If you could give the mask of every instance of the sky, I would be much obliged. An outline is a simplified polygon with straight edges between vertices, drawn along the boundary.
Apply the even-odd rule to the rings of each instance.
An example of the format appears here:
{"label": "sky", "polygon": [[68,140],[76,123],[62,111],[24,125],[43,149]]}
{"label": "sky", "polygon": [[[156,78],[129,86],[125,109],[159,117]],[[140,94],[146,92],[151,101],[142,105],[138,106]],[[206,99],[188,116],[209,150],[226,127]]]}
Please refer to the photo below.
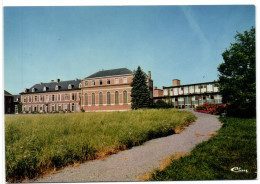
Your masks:
{"label": "sky", "polygon": [[222,53],[229,48],[231,43],[235,42],[234,36],[245,31],[255,27],[255,5],[244,5],[202,6],[197,6],[78,6],[56,7],[4,7],[4,89],[13,94],[17,94],[37,83],[44,82],[49,82],[58,78],[65,80],[81,79],[103,69],[126,68],[133,70],[139,66],[146,72],[151,71],[154,86],[172,86],[172,79],[179,79],[182,84],[188,84],[213,81],[218,79],[217,66],[223,62]]}

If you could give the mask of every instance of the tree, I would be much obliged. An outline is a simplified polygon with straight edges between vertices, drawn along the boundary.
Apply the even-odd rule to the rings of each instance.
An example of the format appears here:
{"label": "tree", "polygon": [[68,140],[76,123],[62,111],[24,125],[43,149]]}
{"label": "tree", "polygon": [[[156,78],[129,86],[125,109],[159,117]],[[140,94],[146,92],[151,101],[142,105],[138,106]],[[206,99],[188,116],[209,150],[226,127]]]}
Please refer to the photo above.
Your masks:
{"label": "tree", "polygon": [[132,101],[131,99],[132,105],[132,109],[146,108],[150,107],[151,103],[150,95],[147,82],[147,78],[146,74],[142,71],[140,66],[138,66],[137,70],[134,74],[134,77],[132,82],[131,85],[132,88],[131,93]]}
{"label": "tree", "polygon": [[18,113],[21,113],[22,111],[22,105],[23,105],[21,101],[18,105]]}
{"label": "tree", "polygon": [[253,28],[249,31],[245,31],[244,34],[238,33],[235,37],[237,43],[231,43],[230,48],[225,50],[222,55],[225,63],[219,64],[218,70],[220,73],[218,82],[220,86],[220,92],[223,98],[223,103],[228,103],[227,110],[228,115],[245,117],[252,116],[256,116],[256,69],[255,46],[255,28]]}

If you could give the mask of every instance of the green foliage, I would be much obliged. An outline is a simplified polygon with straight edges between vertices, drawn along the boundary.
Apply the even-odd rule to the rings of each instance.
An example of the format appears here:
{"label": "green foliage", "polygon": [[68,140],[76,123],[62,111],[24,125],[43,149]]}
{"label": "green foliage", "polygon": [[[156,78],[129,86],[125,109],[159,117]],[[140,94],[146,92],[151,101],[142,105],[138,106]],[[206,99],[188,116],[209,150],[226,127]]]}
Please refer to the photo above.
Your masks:
{"label": "green foliage", "polygon": [[147,108],[151,106],[151,100],[147,82],[147,78],[146,74],[142,71],[140,66],[139,65],[136,72],[135,72],[133,80],[131,84],[132,90],[131,89],[131,94],[132,100],[131,98],[132,105],[132,109]]}
{"label": "green foliage", "polygon": [[5,133],[6,177],[8,181],[12,181],[21,180],[26,177],[32,178],[46,171],[56,168],[60,168],[70,164],[96,158],[97,154],[109,150],[119,150],[123,147],[129,148],[132,146],[139,145],[150,139],[166,135],[172,134],[174,127],[181,126],[185,126],[187,121],[195,120],[195,116],[189,112],[180,111],[173,109],[141,109],[135,111],[119,112],[85,113],[31,114],[11,115],[5,116]]}
{"label": "green foliage", "polygon": [[172,106],[164,101],[163,100],[159,100],[155,102],[154,105],[155,108],[171,108]]}
{"label": "green foliage", "polygon": [[23,105],[21,101],[18,105],[18,113],[21,113],[22,111],[22,105]]}
{"label": "green foliage", "polygon": [[235,37],[237,42],[232,44],[230,48],[225,51],[222,55],[225,62],[219,65],[218,70],[220,73],[218,82],[220,85],[220,91],[222,95],[223,99],[223,103],[228,103],[227,111],[228,115],[237,116],[247,117],[256,115],[256,68],[255,45],[255,28],[252,28],[249,32],[245,30],[244,34],[238,33]]}
{"label": "green foliage", "polygon": [[[218,134],[213,137],[208,141],[197,145],[190,155],[181,158],[177,160],[172,160],[171,164],[162,171],[156,170],[152,175],[152,180],[162,181],[185,180],[223,180],[227,179],[231,180],[244,179],[255,179],[257,176],[256,172],[257,170],[256,138],[256,119],[228,118],[221,118],[220,120],[224,123],[222,128],[219,130]],[[240,167],[247,170],[248,172],[235,173],[230,170],[234,167]]]}

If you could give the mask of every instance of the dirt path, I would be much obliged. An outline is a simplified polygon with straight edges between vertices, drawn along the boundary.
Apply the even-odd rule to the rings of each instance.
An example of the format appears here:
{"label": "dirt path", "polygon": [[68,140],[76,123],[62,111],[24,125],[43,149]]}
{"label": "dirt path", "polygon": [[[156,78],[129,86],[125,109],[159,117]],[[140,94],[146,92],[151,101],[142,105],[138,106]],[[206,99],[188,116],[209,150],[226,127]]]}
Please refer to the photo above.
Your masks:
{"label": "dirt path", "polygon": [[160,164],[164,158],[168,157],[178,152],[189,153],[195,146],[197,144],[207,140],[211,137],[209,134],[220,129],[221,128],[221,124],[216,116],[193,112],[198,118],[196,122],[188,127],[180,134],[176,134],[161,138],[151,140],[140,146],[134,147],[132,149],[126,150],[110,156],[103,160],[95,160],[84,163],[77,167],[69,167],[62,170],[59,173],[45,176],[29,182],[77,182],[100,181],[137,181],[145,173],[151,172],[154,169],[160,167]]}

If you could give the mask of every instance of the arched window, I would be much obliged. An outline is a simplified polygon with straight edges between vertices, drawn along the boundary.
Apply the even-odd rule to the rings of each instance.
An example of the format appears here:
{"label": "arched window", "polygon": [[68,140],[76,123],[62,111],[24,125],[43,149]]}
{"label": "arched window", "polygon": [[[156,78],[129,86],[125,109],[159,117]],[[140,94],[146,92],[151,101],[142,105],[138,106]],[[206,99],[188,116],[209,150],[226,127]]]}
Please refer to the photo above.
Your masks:
{"label": "arched window", "polygon": [[127,102],[127,91],[124,91],[123,94],[123,103],[126,104]]}
{"label": "arched window", "polygon": [[55,87],[55,90],[59,90],[59,86],[57,84]]}
{"label": "arched window", "polygon": [[115,104],[119,104],[119,94],[117,90],[115,93]]}
{"label": "arched window", "polygon": [[111,104],[111,101],[110,92],[107,92],[107,104]]}
{"label": "arched window", "polygon": [[101,91],[99,94],[99,105],[102,105],[103,103],[103,95]]}
{"label": "arched window", "polygon": [[88,97],[87,92],[84,96],[84,105],[88,105]]}
{"label": "arched window", "polygon": [[72,85],[70,83],[68,86],[68,89],[72,89]]}
{"label": "arched window", "polygon": [[92,105],[95,105],[95,93],[92,93]]}
{"label": "arched window", "polygon": [[82,83],[79,83],[79,88],[82,88]]}

